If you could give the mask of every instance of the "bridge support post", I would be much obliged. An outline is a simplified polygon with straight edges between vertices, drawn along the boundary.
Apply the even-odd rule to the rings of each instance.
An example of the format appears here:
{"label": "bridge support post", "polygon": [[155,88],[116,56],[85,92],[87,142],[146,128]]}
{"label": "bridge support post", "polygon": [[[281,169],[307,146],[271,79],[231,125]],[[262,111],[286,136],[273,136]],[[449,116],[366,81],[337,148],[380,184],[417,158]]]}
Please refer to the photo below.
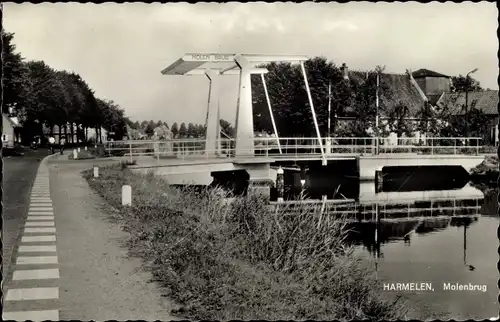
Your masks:
{"label": "bridge support post", "polygon": [[254,156],[254,138],[253,117],[252,104],[251,81],[251,77],[252,65],[242,56],[238,54],[235,58],[235,62],[241,70],[240,75],[238,100],[236,116],[236,131],[235,154],[236,157],[243,156]]}
{"label": "bridge support post", "polygon": [[219,149],[218,141],[220,128],[219,111],[220,77],[219,73],[210,69],[206,69],[205,74],[210,82],[209,89],[208,112],[207,110],[206,124],[207,128],[206,133],[206,138],[205,153],[209,156],[216,156],[220,153]]}

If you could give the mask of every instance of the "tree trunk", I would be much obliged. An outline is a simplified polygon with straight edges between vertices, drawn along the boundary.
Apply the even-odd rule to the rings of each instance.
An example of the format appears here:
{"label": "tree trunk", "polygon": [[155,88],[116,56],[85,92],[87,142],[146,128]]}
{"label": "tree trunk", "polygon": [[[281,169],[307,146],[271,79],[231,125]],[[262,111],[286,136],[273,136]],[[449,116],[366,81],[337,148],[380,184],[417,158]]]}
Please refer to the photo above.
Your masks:
{"label": "tree trunk", "polygon": [[[71,123],[70,126],[71,139],[71,143],[75,143],[74,140],[74,123]],[[78,142],[78,137],[77,140]]]}
{"label": "tree trunk", "polygon": [[85,143],[89,142],[88,141],[88,127],[85,126],[84,129],[84,133]]}
{"label": "tree trunk", "polygon": [[40,141],[43,145],[44,142],[43,142],[45,138],[44,135],[43,128],[43,124],[44,123],[40,122]]}
{"label": "tree trunk", "polygon": [[60,143],[62,136],[62,124],[60,124],[59,126],[58,124],[58,129],[59,141]]}

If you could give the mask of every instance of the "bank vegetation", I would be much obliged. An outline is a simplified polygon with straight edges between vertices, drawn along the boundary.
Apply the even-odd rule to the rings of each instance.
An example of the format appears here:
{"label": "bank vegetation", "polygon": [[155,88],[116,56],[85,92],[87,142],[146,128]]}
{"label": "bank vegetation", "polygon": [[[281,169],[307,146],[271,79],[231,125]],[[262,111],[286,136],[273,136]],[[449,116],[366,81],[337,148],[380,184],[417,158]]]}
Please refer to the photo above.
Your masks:
{"label": "bank vegetation", "polygon": [[[110,204],[109,214],[129,233],[128,246],[132,254],[140,256],[168,297],[181,306],[174,313],[189,319],[208,319],[212,320],[249,319],[279,320],[331,319],[348,320],[357,319],[384,320],[403,319],[406,313],[405,303],[400,298],[390,301],[383,297],[381,282],[375,279],[372,269],[345,244],[346,232],[345,224],[305,210],[288,216],[286,211],[273,212],[259,196],[238,197],[227,203],[227,193],[219,189],[198,190],[173,188],[165,181],[152,175],[135,174],[125,167],[113,166],[100,169],[100,178],[93,178],[90,170],[83,173],[90,186]],[[125,184],[132,185],[133,203],[131,207],[121,208],[121,187]]]}

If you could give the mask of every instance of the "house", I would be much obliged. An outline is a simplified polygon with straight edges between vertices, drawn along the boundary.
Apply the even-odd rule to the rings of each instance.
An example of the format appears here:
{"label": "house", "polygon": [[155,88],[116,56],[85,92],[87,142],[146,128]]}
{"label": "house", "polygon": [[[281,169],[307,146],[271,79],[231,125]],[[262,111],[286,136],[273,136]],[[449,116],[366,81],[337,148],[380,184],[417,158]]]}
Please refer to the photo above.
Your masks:
{"label": "house", "polygon": [[20,143],[20,135],[18,131],[20,127],[19,123],[15,117],[10,117],[6,114],[2,113],[2,146],[5,148],[14,148],[15,143]]}
{"label": "house", "polygon": [[[498,137],[499,133],[498,126],[499,117],[498,113],[499,95],[499,90],[486,90],[484,91],[467,92],[467,106],[469,110],[474,109],[481,110],[489,119],[487,134],[486,132],[482,140],[487,144],[496,145],[498,142]],[[452,116],[465,116],[466,96],[464,92],[454,93],[447,92],[442,94],[436,104],[437,106],[446,110]]]}
{"label": "house", "polygon": [[[381,90],[379,97],[379,105],[381,108],[379,112],[379,117],[381,124],[388,124],[391,115],[394,111],[402,106],[408,107],[404,119],[417,123],[419,120],[419,114],[425,106],[426,102],[429,101],[425,93],[420,87],[418,81],[422,82],[421,74],[417,74],[418,80],[413,77],[414,73],[408,71],[404,74],[380,73],[380,83],[389,88],[390,96]],[[368,76],[367,72],[359,71],[349,71],[344,63],[342,67],[344,76],[347,81],[361,83],[366,80]],[[338,122],[342,127],[342,123],[348,123],[357,117],[353,114],[353,110],[348,108],[345,115],[339,115]],[[390,139],[384,142],[392,145],[397,144],[397,135],[391,132]],[[425,135],[415,132],[414,136],[416,140],[424,139]],[[432,85],[427,88],[432,89]]]}
{"label": "house", "polygon": [[426,69],[420,69],[412,73],[412,75],[419,87],[425,95],[432,106],[435,106],[440,97],[445,93],[451,92],[451,77],[437,72]]}
{"label": "house", "polygon": [[[404,74],[397,74],[381,73],[379,82],[390,88],[390,97],[385,96],[384,91],[380,91],[379,103],[381,107],[379,117],[381,124],[388,124],[391,113],[402,106],[407,108],[404,119],[408,121],[418,123],[420,119],[419,114],[426,105],[433,109],[447,107],[451,114],[456,116],[463,115],[465,103],[465,93],[451,93],[451,77],[428,69],[420,69],[414,72],[408,71]],[[490,119],[488,135],[484,138],[486,144],[498,143],[498,112],[497,107],[499,99],[497,90],[488,90],[486,91],[468,93],[468,106],[483,111]],[[348,81],[362,82],[368,78],[367,72],[357,71],[349,71],[344,63],[342,69],[345,77]],[[347,114],[338,118],[339,124],[353,120],[357,117],[347,109]],[[397,137],[396,133],[390,133],[390,140],[384,141],[388,144],[397,144]],[[425,140],[425,135],[415,131],[412,136],[417,140]]]}

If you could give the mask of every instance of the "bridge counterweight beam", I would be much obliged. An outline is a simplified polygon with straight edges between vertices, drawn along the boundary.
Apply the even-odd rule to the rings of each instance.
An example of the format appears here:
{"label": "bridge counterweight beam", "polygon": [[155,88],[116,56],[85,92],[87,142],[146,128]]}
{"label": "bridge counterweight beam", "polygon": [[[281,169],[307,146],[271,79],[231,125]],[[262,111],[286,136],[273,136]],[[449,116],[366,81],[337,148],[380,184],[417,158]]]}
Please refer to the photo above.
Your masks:
{"label": "bridge counterweight beam", "polygon": [[264,74],[261,74],[261,78],[263,85],[267,103],[269,110],[272,123],[276,139],[277,139],[277,143],[280,155],[281,153],[282,155],[282,151],[280,142],[278,134],[277,128],[274,117],[268,92]]}
{"label": "bridge counterweight beam", "polygon": [[300,64],[305,84],[308,97],[309,103],[310,106],[316,131],[322,157],[322,165],[325,166],[327,165],[327,160],[325,155],[325,151],[323,147],[321,136],[314,107],[312,98],[309,85],[305,68],[303,60],[302,62],[301,60]]}

